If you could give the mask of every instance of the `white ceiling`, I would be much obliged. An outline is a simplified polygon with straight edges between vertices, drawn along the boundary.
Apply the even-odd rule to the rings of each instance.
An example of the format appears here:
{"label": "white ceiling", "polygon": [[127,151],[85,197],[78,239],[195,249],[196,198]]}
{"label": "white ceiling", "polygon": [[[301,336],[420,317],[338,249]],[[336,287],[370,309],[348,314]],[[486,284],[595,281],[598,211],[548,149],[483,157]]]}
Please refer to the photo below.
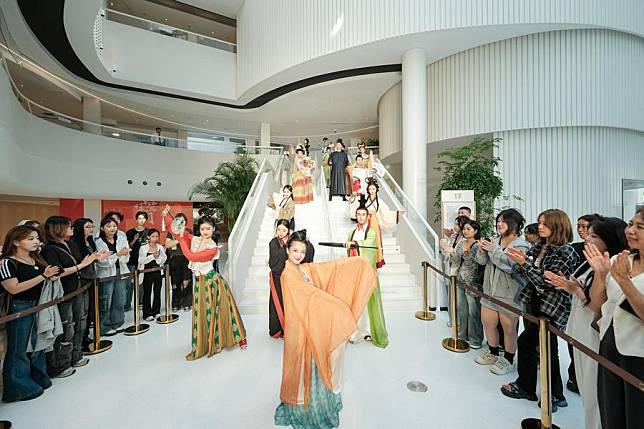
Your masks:
{"label": "white ceiling", "polygon": [[237,14],[243,5],[244,0],[181,0],[181,2],[206,10],[222,15],[232,18],[236,18]]}

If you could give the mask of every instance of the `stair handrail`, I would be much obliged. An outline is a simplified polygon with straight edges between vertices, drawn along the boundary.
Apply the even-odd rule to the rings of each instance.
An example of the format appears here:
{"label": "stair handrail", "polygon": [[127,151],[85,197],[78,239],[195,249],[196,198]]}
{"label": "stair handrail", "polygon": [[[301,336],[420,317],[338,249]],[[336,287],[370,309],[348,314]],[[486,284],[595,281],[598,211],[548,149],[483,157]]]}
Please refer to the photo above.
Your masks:
{"label": "stair handrail", "polygon": [[[253,223],[258,208],[261,202],[266,200],[267,196],[266,184],[269,178],[272,179],[273,168],[267,158],[264,158],[259,168],[255,178],[231,232],[228,239],[228,259],[225,266],[225,276],[236,299],[240,298],[242,280],[246,277],[243,273],[239,273],[245,266],[246,270],[250,264],[239,264],[240,254],[249,236],[254,235],[249,233],[250,227],[255,224],[256,230],[262,222],[257,222]],[[250,249],[254,249],[253,245]]]}

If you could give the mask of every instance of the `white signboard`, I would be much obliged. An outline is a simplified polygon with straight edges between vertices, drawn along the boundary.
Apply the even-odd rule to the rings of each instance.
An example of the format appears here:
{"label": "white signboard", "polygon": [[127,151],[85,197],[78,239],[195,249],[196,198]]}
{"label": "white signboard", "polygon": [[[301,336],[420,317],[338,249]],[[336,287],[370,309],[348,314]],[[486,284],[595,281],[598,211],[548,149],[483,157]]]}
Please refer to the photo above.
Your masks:
{"label": "white signboard", "polygon": [[458,215],[459,208],[463,207],[467,207],[471,209],[471,219],[476,219],[476,205],[474,199],[474,191],[470,190],[449,190],[445,191],[441,191],[441,217],[443,230],[452,230],[454,225],[455,220]]}

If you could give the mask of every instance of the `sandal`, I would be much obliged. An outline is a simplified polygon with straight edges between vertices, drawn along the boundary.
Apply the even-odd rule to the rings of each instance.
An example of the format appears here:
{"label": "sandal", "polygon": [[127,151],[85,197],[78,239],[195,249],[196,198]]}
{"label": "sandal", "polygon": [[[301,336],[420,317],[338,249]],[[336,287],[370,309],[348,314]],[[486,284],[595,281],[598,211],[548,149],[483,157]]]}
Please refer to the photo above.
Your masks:
{"label": "sandal", "polygon": [[516,381],[515,381],[501,387],[501,393],[506,396],[515,399],[526,399],[530,401],[538,401],[536,394],[527,392],[520,387]]}

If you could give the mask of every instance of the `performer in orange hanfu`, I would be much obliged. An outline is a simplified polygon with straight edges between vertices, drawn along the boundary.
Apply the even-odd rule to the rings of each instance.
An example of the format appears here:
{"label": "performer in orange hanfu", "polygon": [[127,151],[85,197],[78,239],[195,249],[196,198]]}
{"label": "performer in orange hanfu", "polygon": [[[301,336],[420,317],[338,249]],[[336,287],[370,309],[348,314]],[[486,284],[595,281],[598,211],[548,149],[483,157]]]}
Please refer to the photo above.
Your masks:
{"label": "performer in orange hanfu", "polygon": [[342,408],[340,393],[343,352],[347,341],[357,329],[357,322],[376,285],[375,274],[367,259],[362,257],[348,258],[330,262],[301,264],[307,251],[306,231],[297,231],[291,235],[287,245],[288,260],[281,276],[285,320],[282,380],[280,396],[281,402],[275,413],[275,424],[297,428],[318,429],[334,428],[339,426],[339,413]]}

